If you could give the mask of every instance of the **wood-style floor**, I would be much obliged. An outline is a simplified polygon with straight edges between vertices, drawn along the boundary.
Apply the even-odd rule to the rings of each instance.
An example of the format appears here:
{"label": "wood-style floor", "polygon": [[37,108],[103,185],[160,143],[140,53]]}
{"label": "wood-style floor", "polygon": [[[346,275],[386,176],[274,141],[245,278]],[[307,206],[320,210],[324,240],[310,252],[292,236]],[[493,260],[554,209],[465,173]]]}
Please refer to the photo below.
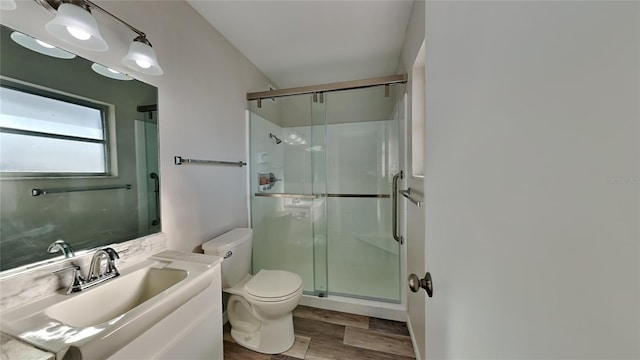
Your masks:
{"label": "wood-style floor", "polygon": [[224,360],[292,360],[297,359],[320,360],[402,360],[415,358],[412,345],[407,327],[405,323],[302,306],[298,306],[293,312],[296,341],[291,349],[282,354],[274,355],[269,355],[253,352],[234,343],[230,335],[230,326],[225,324],[224,335]]}

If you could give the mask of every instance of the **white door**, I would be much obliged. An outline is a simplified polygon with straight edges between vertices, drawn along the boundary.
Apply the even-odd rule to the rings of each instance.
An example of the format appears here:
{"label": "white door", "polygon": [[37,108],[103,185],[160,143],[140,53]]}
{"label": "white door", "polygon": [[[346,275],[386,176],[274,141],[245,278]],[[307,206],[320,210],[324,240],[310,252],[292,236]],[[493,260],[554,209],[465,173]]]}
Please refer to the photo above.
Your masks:
{"label": "white door", "polygon": [[[406,175],[405,186],[411,190],[412,199],[423,202],[424,186],[423,176],[424,172],[425,116],[425,45],[424,40],[412,66],[409,97],[410,101],[406,127]],[[403,197],[404,211],[406,218],[407,273],[423,278],[427,270],[425,248],[425,214],[424,201],[420,206]],[[415,293],[409,290],[408,284],[405,280],[403,287],[407,294],[408,325],[412,336],[417,360],[426,359],[426,323],[425,319],[427,298],[426,291],[420,290]]]}
{"label": "white door", "polygon": [[640,3],[600,1],[502,2],[476,1],[462,2],[426,1],[426,147],[425,190],[426,264],[434,279],[434,297],[426,300],[426,359],[640,359],[640,251]]}
{"label": "white door", "polygon": [[[424,207],[418,207],[409,201],[405,201],[406,205],[407,223],[407,233],[406,237],[407,255],[407,268],[409,274],[414,274],[421,278],[425,275],[425,232],[424,221],[425,217]],[[414,293],[409,290],[408,283],[404,285],[407,292],[409,293],[407,297],[408,323],[412,336],[417,359],[425,359],[425,346],[426,342],[425,335],[425,315],[427,298],[426,291],[422,290]],[[412,189],[421,188],[422,182],[415,179],[408,178],[406,183],[413,185]]]}

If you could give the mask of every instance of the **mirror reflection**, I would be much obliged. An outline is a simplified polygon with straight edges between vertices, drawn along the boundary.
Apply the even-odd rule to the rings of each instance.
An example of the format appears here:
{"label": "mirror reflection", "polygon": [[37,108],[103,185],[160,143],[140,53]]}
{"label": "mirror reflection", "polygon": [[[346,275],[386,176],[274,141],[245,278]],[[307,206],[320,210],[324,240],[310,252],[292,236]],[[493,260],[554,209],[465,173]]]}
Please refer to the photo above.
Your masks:
{"label": "mirror reflection", "polygon": [[160,231],[157,123],[157,89],[152,86],[8,28],[1,25],[0,32],[0,271],[49,259],[62,258],[71,249],[78,251],[129,240]]}

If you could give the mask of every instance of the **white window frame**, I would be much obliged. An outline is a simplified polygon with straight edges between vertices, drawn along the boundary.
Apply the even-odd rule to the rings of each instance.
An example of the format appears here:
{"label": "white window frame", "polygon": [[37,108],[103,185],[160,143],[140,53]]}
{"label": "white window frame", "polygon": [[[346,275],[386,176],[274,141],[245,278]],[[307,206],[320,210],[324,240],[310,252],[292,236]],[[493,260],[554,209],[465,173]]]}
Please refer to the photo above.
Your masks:
{"label": "white window frame", "polygon": [[52,139],[68,140],[102,144],[103,147],[105,170],[104,172],[79,172],[75,173],[69,172],[9,172],[0,170],[0,178],[80,178],[95,177],[100,178],[117,176],[116,171],[116,165],[115,132],[115,127],[114,106],[106,103],[45,87],[2,76],[0,76],[0,87],[6,88],[38,96],[46,97],[56,100],[96,109],[100,111],[101,117],[103,135],[103,139],[95,139],[76,136],[61,135],[44,132],[6,128],[0,127],[0,132],[14,134],[32,136],[40,136]]}

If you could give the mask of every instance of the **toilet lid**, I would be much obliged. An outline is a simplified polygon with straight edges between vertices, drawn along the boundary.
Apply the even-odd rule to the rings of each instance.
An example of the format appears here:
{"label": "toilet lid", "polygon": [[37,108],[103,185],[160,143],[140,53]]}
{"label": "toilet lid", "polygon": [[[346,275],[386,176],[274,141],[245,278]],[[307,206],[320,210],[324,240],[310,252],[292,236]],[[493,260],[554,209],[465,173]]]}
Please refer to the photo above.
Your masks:
{"label": "toilet lid", "polygon": [[302,285],[302,280],[297,274],[286,271],[276,270],[260,270],[245,286],[245,291],[249,294],[257,297],[268,298],[275,298],[289,295],[297,291]]}

